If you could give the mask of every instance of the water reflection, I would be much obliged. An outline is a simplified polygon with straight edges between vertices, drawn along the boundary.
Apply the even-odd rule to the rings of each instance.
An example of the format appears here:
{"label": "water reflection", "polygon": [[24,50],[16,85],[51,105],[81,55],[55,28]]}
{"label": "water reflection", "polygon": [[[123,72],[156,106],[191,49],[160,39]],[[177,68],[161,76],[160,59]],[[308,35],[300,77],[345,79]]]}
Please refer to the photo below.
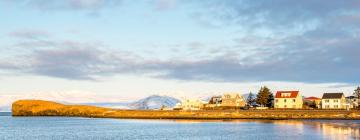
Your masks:
{"label": "water reflection", "polygon": [[[277,125],[291,125],[291,127],[296,129],[298,134],[299,133],[303,133],[305,128],[306,129],[310,129],[315,133],[320,134],[324,137],[322,138],[331,139],[341,140],[354,139],[360,139],[360,121],[358,120],[252,120],[243,119],[239,120],[173,120],[174,122],[181,123],[197,123],[212,122],[216,122],[243,123],[267,123]],[[286,127],[279,127],[280,131],[281,131],[285,132],[287,130],[280,130],[282,129],[286,129]]]}
{"label": "water reflection", "polygon": [[319,127],[319,128],[324,136],[331,136],[331,138],[336,139],[346,139],[351,138],[356,139],[360,139],[360,125],[356,123],[357,124],[347,123],[335,123],[337,122],[332,123],[328,123],[320,122],[321,123],[316,123],[316,126]]}

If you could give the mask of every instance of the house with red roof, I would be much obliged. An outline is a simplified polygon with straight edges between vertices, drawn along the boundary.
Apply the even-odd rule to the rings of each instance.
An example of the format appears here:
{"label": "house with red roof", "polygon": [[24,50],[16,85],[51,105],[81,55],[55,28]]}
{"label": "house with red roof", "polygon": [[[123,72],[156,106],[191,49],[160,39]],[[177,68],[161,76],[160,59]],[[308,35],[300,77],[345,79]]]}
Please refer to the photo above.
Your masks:
{"label": "house with red roof", "polygon": [[303,106],[303,101],[302,97],[299,92],[300,91],[277,91],[275,97],[274,103],[274,107],[278,109],[301,109]]}
{"label": "house with red roof", "polygon": [[311,96],[311,97],[304,98],[304,105],[308,108],[317,108],[317,109],[321,108],[321,98]]}

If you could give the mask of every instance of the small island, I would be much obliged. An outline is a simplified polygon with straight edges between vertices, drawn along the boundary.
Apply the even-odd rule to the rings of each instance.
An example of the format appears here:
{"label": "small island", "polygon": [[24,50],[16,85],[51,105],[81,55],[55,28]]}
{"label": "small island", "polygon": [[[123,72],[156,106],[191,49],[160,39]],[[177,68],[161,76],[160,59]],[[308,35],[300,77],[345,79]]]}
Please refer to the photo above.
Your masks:
{"label": "small island", "polygon": [[53,116],[76,117],[106,118],[133,119],[340,119],[355,120],[360,119],[360,111],[352,110],[349,111],[345,110],[287,110],[280,109],[256,110],[185,110],[129,110],[113,109],[93,106],[81,105],[67,105],[49,101],[37,100],[20,100],[12,103],[12,114],[14,117],[27,116]]}

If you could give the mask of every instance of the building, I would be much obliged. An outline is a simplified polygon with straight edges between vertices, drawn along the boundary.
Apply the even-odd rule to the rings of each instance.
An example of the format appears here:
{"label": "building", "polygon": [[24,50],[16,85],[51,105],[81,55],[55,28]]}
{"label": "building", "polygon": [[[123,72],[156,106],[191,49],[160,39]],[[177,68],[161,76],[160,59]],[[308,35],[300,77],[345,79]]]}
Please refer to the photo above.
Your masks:
{"label": "building", "polygon": [[277,91],[275,98],[274,107],[280,109],[301,109],[303,106],[303,102],[302,97],[299,92],[300,91]]}
{"label": "building", "polygon": [[343,93],[324,93],[322,99],[321,103],[322,105],[322,109],[346,109],[346,101],[345,97]]}
{"label": "building", "polygon": [[199,100],[195,100],[185,99],[187,100],[183,100],[180,104],[177,104],[175,108],[178,108],[182,110],[201,110],[204,106],[205,103],[203,101]]}
{"label": "building", "polygon": [[358,108],[358,102],[359,104],[358,99],[356,96],[349,96],[347,97],[346,98],[346,102],[349,106],[351,108]]}
{"label": "building", "polygon": [[317,109],[321,108],[321,98],[313,97],[308,97],[303,99],[305,100],[303,101],[305,106],[307,107],[305,108],[317,108]]}
{"label": "building", "polygon": [[221,98],[222,98],[221,106],[224,107],[244,107],[246,104],[246,102],[242,95],[240,95],[237,93],[226,93],[228,94],[224,94]]}
{"label": "building", "polygon": [[222,96],[212,96],[208,103],[207,105],[206,103],[206,108],[212,108],[221,106],[222,100]]}

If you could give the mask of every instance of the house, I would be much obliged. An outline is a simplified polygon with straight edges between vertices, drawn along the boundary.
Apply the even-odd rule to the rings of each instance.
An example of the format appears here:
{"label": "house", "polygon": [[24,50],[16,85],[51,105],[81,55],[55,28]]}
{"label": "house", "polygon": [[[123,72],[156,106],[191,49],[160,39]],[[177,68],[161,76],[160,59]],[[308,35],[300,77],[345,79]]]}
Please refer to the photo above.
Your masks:
{"label": "house", "polygon": [[351,108],[358,108],[358,98],[355,96],[349,96],[344,98],[346,98],[346,103],[350,105],[348,106]]}
{"label": "house", "polygon": [[242,95],[240,95],[237,93],[228,93],[224,94],[221,98],[222,98],[221,106],[224,107],[244,107],[246,104],[246,102]]}
{"label": "house", "polygon": [[324,93],[322,99],[321,103],[322,105],[322,109],[346,109],[346,101],[345,97],[343,93]]}
{"label": "house", "polygon": [[196,100],[186,99],[187,100],[183,100],[180,104],[177,104],[175,108],[180,108],[182,110],[201,110],[204,106],[205,103],[204,102],[200,100]]}
{"label": "house", "polygon": [[212,96],[208,103],[207,105],[206,103],[206,107],[208,108],[212,108],[221,106],[222,100],[222,96]]}
{"label": "house", "polygon": [[209,104],[221,104],[222,102],[222,97],[220,96],[215,96],[211,97],[211,99],[209,100]]}
{"label": "house", "polygon": [[303,102],[302,97],[299,92],[300,91],[277,91],[275,98],[274,107],[278,109],[282,108],[285,109],[301,109],[303,105]]}
{"label": "house", "polygon": [[317,109],[321,108],[321,98],[313,97],[306,97],[308,98],[304,98],[304,104],[306,107],[313,108],[319,108]]}

